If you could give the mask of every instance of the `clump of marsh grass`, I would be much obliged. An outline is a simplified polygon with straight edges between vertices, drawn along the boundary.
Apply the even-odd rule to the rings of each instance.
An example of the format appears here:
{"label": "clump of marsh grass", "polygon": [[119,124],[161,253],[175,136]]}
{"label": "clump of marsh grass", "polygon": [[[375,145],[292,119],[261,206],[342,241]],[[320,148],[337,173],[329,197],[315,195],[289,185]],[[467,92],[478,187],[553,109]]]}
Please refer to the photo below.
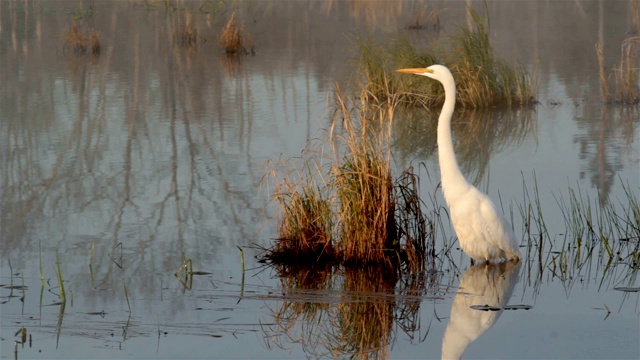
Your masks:
{"label": "clump of marsh grass", "polygon": [[75,20],[68,28],[65,34],[65,47],[75,53],[84,53],[86,50],[84,35],[79,28]]}
{"label": "clump of marsh grass", "polygon": [[[632,36],[623,41],[621,47],[621,57],[620,64],[613,66],[612,72],[606,73],[604,62],[604,55],[602,49],[602,44],[596,43],[596,52],[598,60],[601,91],[602,96],[605,102],[609,103],[632,104],[640,104],[640,84],[637,79],[640,71],[640,36]],[[613,78],[613,86],[610,86],[610,79]]]}
{"label": "clump of marsh grass", "polygon": [[[334,146],[335,164],[332,168],[332,185],[339,203],[338,218],[342,220],[340,224],[337,243],[345,260],[354,259],[361,259],[365,262],[378,261],[385,258],[383,252],[392,248],[393,242],[396,238],[395,209],[391,171],[390,144],[384,139],[390,139],[393,115],[389,116],[383,107],[364,105],[360,110],[361,119],[354,116],[346,98],[336,88],[337,115],[334,119],[331,136]],[[336,131],[338,126],[343,127],[339,135]],[[343,156],[340,144],[344,146],[345,153]],[[387,111],[394,111],[390,107]],[[378,129],[373,128],[378,125]]]}
{"label": "clump of marsh grass", "polygon": [[282,208],[282,214],[278,226],[279,238],[273,249],[274,256],[283,255],[304,258],[310,256],[315,257],[317,261],[322,258],[331,258],[335,255],[335,251],[332,240],[333,224],[333,215],[330,202],[325,198],[321,189],[309,184],[303,184],[297,192],[290,183],[283,183],[282,196],[278,199]]}
{"label": "clump of marsh grass", "polygon": [[480,16],[472,10],[473,29],[461,28],[456,36],[450,38],[451,44],[437,43],[420,52],[406,37],[401,37],[385,47],[370,41],[359,40],[360,54],[359,59],[360,79],[371,93],[382,99],[391,93],[400,95],[405,101],[429,107],[441,104],[444,100],[443,88],[435,81],[427,81],[423,78],[415,76],[404,76],[390,75],[395,69],[403,67],[424,67],[434,64],[442,64],[449,67],[457,83],[457,103],[460,107],[475,108],[486,108],[498,105],[527,105],[534,104],[537,90],[532,75],[523,66],[513,66],[494,55],[487,29]]}
{"label": "clump of marsh grass", "polygon": [[[235,12],[233,12],[223,28],[219,37],[219,43],[224,48],[226,53],[230,55],[245,54],[250,54],[246,47],[248,41],[244,30],[244,26],[236,24]],[[250,52],[255,54],[254,46],[250,45]]]}
{"label": "clump of marsh grass", "polygon": [[83,55],[89,53],[93,55],[99,55],[101,51],[100,35],[98,31],[91,28],[86,36],[82,31],[75,20],[67,29],[64,34],[64,39],[65,41],[64,48],[77,55]]}
{"label": "clump of marsh grass", "polygon": [[412,260],[411,269],[420,269],[428,245],[428,220],[421,210],[417,179],[409,169],[397,179],[393,177],[391,169],[391,133],[396,102],[392,101],[373,104],[366,101],[372,94],[364,92],[357,98],[348,98],[336,86],[335,95],[335,110],[332,125],[325,141],[319,148],[312,143],[303,154],[305,158],[301,167],[282,176],[278,165],[271,165],[270,178],[275,185],[274,198],[280,207],[278,226],[279,236],[272,248],[267,251],[266,260],[277,261],[289,259],[301,261],[324,259],[346,264],[363,263],[385,264],[392,268],[402,260]]}

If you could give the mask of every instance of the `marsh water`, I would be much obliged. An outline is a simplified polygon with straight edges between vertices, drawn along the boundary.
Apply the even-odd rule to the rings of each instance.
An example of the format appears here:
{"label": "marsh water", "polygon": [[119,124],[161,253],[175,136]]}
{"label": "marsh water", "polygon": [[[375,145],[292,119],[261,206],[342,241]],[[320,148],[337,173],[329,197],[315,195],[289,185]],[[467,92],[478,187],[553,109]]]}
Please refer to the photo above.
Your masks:
{"label": "marsh water", "polygon": [[[628,209],[627,198],[640,190],[640,118],[637,105],[602,103],[595,43],[601,42],[607,70],[620,63],[621,43],[635,33],[637,1],[594,1],[487,1],[490,39],[497,55],[536,72],[539,103],[528,109],[494,109],[481,115],[496,128],[458,140],[459,160],[466,174],[508,212],[527,256],[521,263],[493,267],[475,266],[456,248],[454,235],[445,217],[436,246],[452,246],[423,282],[386,278],[372,269],[325,271],[313,267],[286,271],[258,262],[256,257],[276,239],[277,212],[264,181],[267,163],[300,156],[308,140],[321,139],[330,124],[334,82],[347,89],[356,79],[357,37],[370,37],[382,43],[402,35],[423,46],[449,38],[467,24],[467,3],[484,13],[484,2],[436,1],[0,1],[0,282],[1,358],[282,358],[370,356],[413,359],[449,357],[480,358],[640,358],[640,305],[636,237],[612,239],[617,256],[609,256],[602,244],[570,246],[577,232],[570,233],[566,204],[576,192],[587,211],[612,207],[622,217]],[[426,206],[444,203],[439,190],[435,135],[415,130],[436,128],[398,119],[393,151],[398,170],[412,165],[420,174],[420,191]],[[233,10],[249,38],[255,53],[228,57],[216,40]],[[100,32],[101,54],[76,54],[65,46],[65,31],[73,21]],[[176,36],[189,13],[198,32],[195,46],[181,46]],[[544,244],[530,245],[544,230],[525,219],[530,205],[545,218]],[[185,277],[184,259],[189,259],[194,275]],[[61,302],[58,277],[63,281],[66,300]],[[433,113],[422,121],[435,124]]]}

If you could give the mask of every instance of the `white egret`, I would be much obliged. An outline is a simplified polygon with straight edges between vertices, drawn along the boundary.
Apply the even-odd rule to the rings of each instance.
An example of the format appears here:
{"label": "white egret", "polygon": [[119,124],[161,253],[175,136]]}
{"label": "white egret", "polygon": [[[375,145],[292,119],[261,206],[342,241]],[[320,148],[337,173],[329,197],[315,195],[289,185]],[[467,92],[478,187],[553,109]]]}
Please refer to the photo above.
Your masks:
{"label": "white egret", "polygon": [[443,85],[445,93],[445,100],[438,120],[437,133],[437,140],[440,170],[441,174],[441,183],[445,200],[450,210],[450,218],[461,248],[474,260],[489,262],[494,262],[504,260],[519,260],[521,256],[514,232],[506,219],[489,197],[480,191],[466,180],[457,163],[453,146],[451,130],[451,120],[454,109],[456,97],[455,81],[449,69],[441,65],[433,65],[426,68],[419,68],[399,69],[398,72],[425,76],[437,80]]}

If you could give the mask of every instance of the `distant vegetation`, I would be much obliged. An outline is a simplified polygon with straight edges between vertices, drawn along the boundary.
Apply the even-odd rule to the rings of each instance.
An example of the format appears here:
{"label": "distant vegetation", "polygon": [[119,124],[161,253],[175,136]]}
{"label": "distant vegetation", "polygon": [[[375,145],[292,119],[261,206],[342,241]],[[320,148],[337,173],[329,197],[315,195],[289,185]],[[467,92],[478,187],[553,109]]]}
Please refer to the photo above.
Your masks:
{"label": "distant vegetation", "polygon": [[[605,102],[610,103],[633,104],[640,104],[640,83],[637,78],[640,76],[640,36],[632,36],[623,41],[621,47],[621,59],[619,65],[614,65],[613,69],[609,72],[605,71],[604,58],[601,43],[596,44],[596,51],[598,59],[599,67],[601,90],[602,96]],[[613,86],[609,87],[612,79]]]}
{"label": "distant vegetation", "polygon": [[64,44],[65,49],[77,55],[81,55],[89,53],[95,55],[99,55],[101,51],[101,47],[99,33],[94,29],[90,29],[86,35],[83,31],[81,31],[76,21],[73,21],[71,25],[67,29],[64,34],[65,43]]}
{"label": "distant vegetation", "polygon": [[[227,54],[248,54],[249,52],[246,47],[247,45],[247,39],[243,25],[237,25],[235,18],[235,12],[233,12],[223,28],[219,37],[219,43],[225,50]],[[249,48],[252,54],[255,50],[253,45]]]}
{"label": "distant vegetation", "polygon": [[387,47],[368,40],[359,40],[360,52],[359,62],[360,78],[367,90],[380,99],[392,94],[399,94],[405,101],[430,107],[441,104],[444,100],[443,89],[437,82],[414,76],[398,76],[392,72],[398,68],[407,68],[426,67],[433,64],[441,64],[449,67],[456,81],[458,106],[472,108],[485,108],[503,104],[510,105],[528,105],[536,102],[537,86],[531,74],[522,66],[512,66],[494,55],[486,27],[478,14],[470,10],[473,18],[474,29],[461,28],[458,34],[446,45],[439,43],[419,51],[407,38],[401,37]]}

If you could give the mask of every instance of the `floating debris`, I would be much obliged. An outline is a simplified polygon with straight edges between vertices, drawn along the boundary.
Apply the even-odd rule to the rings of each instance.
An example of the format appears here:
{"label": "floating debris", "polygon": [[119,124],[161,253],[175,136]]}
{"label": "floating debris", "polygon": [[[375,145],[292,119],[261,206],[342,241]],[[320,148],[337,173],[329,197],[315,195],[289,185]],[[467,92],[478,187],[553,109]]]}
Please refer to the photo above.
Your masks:
{"label": "floating debris", "polygon": [[626,292],[638,292],[640,291],[640,287],[615,287],[614,290]]}
{"label": "floating debris", "polygon": [[471,308],[471,309],[483,311],[500,311],[503,309],[500,307],[488,305],[473,305],[469,307]]}
{"label": "floating debris", "polygon": [[527,305],[521,304],[523,305],[508,305],[504,307],[504,310],[529,310],[533,308],[533,306],[531,305]]}

